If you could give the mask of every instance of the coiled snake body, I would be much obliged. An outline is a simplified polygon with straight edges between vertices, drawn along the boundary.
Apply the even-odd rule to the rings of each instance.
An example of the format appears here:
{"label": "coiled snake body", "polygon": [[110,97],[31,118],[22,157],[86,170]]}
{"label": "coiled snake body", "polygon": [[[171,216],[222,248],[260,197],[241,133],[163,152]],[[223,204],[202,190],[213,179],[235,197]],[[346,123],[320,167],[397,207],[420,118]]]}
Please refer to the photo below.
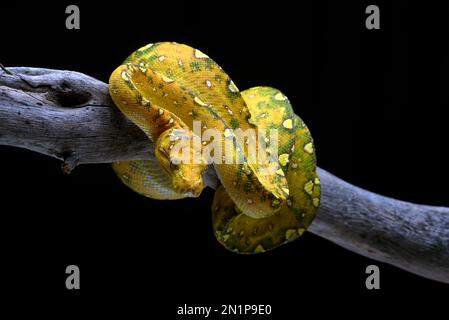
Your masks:
{"label": "coiled snake body", "polygon": [[[219,157],[224,161],[214,162],[213,166],[221,183],[216,192],[212,207],[213,228],[216,238],[228,249],[241,253],[254,253],[263,252],[298,238],[312,222],[319,204],[320,182],[316,174],[316,162],[313,140],[304,122],[295,114],[286,96],[278,90],[268,87],[256,87],[240,92],[230,78],[215,62],[202,52],[185,45],[169,42],[163,42],[148,45],[134,52],[111,74],[109,90],[114,102],[123,113],[143,130],[154,143],[156,160],[138,160],[113,163],[113,167],[118,176],[128,187],[145,196],[156,199],[178,199],[190,196],[197,197],[203,188],[202,175],[209,164],[203,153],[211,143],[212,139],[200,141],[201,152],[192,147],[187,148],[189,157],[200,161],[182,162],[178,154],[172,152],[180,142],[193,144],[198,137],[194,131],[195,123],[200,123],[200,132],[215,128],[232,147]],[[251,137],[246,140],[237,139],[234,133],[238,130],[259,129],[277,130],[277,160],[261,163],[252,160],[254,156],[247,145]],[[270,145],[257,144],[257,151],[269,152]],[[261,141],[262,137],[258,132],[252,141]]]}

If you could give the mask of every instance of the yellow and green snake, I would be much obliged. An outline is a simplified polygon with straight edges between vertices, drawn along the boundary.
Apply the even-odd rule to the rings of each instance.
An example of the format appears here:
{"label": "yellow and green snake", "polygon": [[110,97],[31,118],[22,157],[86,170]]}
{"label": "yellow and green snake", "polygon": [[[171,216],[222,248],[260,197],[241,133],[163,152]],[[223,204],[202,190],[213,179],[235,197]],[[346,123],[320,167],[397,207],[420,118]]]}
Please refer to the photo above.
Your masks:
{"label": "yellow and green snake", "polygon": [[[298,238],[308,227],[315,216],[320,197],[320,182],[316,172],[316,161],[314,145],[310,132],[302,120],[295,114],[287,97],[278,90],[270,87],[255,87],[240,92],[227,74],[215,62],[202,52],[186,45],[170,42],[148,44],[133,53],[111,74],[109,88],[113,101],[126,116],[143,130],[155,145],[155,159],[118,162],[113,164],[114,170],[123,183],[136,192],[153,199],[176,199],[199,196],[204,187],[202,176],[206,168],[212,164],[221,184],[216,191],[212,207],[213,228],[218,241],[230,250],[241,253],[257,253],[266,251]],[[201,123],[200,132],[213,129],[222,134],[224,141],[228,141],[233,146],[223,155],[223,160],[209,164],[203,154],[193,147],[187,149],[189,157],[200,161],[183,162],[179,154],[172,152],[179,143],[193,142],[199,137],[194,131],[195,123]],[[277,160],[266,163],[251,161],[254,155],[243,140],[236,139],[234,132],[238,130],[259,129],[277,130]],[[205,141],[203,136],[200,151],[205,151],[213,139]],[[257,149],[269,153],[269,145],[260,144]]]}

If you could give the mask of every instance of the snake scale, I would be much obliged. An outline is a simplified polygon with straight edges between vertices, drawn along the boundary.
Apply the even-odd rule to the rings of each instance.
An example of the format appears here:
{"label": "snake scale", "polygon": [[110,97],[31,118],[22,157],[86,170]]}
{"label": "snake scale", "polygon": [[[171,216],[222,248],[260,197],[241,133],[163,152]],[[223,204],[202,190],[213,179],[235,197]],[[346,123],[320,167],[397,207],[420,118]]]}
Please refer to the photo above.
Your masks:
{"label": "snake scale", "polygon": [[[312,137],[304,122],[295,114],[287,97],[279,90],[269,87],[256,87],[240,91],[222,68],[204,53],[189,46],[172,42],[162,42],[146,45],[133,53],[110,75],[109,88],[112,99],[119,109],[133,122],[141,128],[155,145],[155,159],[126,161],[113,163],[114,170],[123,183],[139,194],[155,199],[176,199],[199,196],[204,187],[202,176],[207,167],[213,166],[221,184],[216,191],[212,206],[212,223],[216,239],[228,249],[240,253],[260,253],[296,239],[307,229],[315,216],[320,199],[320,181],[316,173],[316,157]],[[214,129],[231,148],[218,156],[219,161],[211,161],[205,155],[206,151],[216,158],[217,149],[208,148],[217,137],[207,139],[204,135],[199,141],[200,149],[192,147],[200,134],[205,133],[209,129]],[[276,161],[255,162],[255,150],[260,154],[272,155],[272,146],[276,147]],[[274,142],[261,135],[259,129],[275,130],[277,134]],[[243,132],[251,128],[257,134],[238,139],[236,133],[239,129]],[[249,142],[266,142],[257,144],[256,149],[249,149]],[[182,161],[187,157],[198,161]],[[181,143],[186,147],[179,153]]]}

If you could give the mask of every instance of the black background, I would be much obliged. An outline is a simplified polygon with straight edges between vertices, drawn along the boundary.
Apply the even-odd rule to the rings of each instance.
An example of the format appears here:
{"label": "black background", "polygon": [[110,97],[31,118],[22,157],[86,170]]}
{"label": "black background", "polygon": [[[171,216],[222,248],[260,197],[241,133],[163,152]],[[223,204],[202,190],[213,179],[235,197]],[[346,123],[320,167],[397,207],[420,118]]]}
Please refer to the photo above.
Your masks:
{"label": "black background", "polygon": [[[449,9],[444,5],[347,1],[330,4],[318,1],[311,4],[275,1],[271,3],[215,2],[190,2],[186,4],[154,0],[143,2],[99,3],[77,2],[81,12],[81,30],[66,30],[65,23],[67,2],[55,4],[15,2],[1,5],[0,62],[7,66],[32,66],[81,71],[104,81],[129,53],[150,42],[174,41],[188,44],[205,52],[226,70],[241,89],[267,84],[280,89],[291,99],[296,111],[308,125],[315,139],[319,166],[356,185],[384,195],[412,202],[449,206],[448,193],[447,117],[449,73]],[[420,309],[430,313],[444,310],[443,302],[448,300],[449,286],[419,277],[388,265],[359,256],[309,233],[300,240],[263,255],[241,256],[228,252],[217,243],[211,229],[209,208],[213,197],[213,190],[205,190],[201,198],[178,201],[156,201],[138,196],[120,183],[108,165],[83,165],[67,176],[62,174],[59,161],[29,151],[1,146],[1,287],[8,295],[3,304],[15,312],[52,313],[62,318],[73,313],[88,314],[87,307],[98,314],[137,313],[159,319],[175,318],[178,305],[263,304],[272,304],[275,318],[320,316],[327,312],[337,315],[364,317],[368,315],[413,314]],[[374,263],[381,268],[381,291],[365,290],[365,267]],[[65,290],[65,266],[77,264],[81,271],[81,291]],[[365,7],[370,4],[379,5],[381,15],[381,30],[365,29]]]}

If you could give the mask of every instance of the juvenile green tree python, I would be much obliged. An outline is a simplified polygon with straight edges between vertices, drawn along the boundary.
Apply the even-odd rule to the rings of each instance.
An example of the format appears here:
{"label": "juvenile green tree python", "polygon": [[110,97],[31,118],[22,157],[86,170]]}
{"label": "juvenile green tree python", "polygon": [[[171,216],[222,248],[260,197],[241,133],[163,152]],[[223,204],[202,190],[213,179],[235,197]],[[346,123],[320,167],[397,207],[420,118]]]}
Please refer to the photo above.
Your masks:
{"label": "juvenile green tree python", "polygon": [[[287,97],[278,90],[268,87],[256,87],[240,92],[226,73],[204,53],[188,46],[171,42],[148,44],[133,53],[111,74],[109,88],[113,101],[128,118],[142,129],[155,145],[155,154],[157,161],[143,160],[119,162],[113,164],[114,170],[123,183],[136,192],[153,199],[176,199],[199,196],[204,187],[202,175],[208,165],[213,165],[221,184],[216,191],[212,206],[212,219],[215,236],[227,249],[240,253],[260,253],[296,239],[309,227],[316,213],[320,198],[320,182],[317,176],[315,151],[311,135],[303,121],[295,114]],[[208,164],[204,157],[194,148],[189,149],[190,157],[201,160],[194,163],[184,163],[172,151],[177,143],[194,141],[196,136],[193,131],[194,121],[199,121],[202,132],[213,127],[232,143],[232,151],[222,156],[243,161],[226,161]],[[277,154],[277,161],[262,164],[250,160],[253,155],[245,144],[245,140],[235,139],[234,132],[238,129],[245,130],[253,128],[278,129]],[[207,147],[211,141],[201,141],[202,149]],[[262,144],[257,148],[265,148],[267,153],[269,147]]]}

